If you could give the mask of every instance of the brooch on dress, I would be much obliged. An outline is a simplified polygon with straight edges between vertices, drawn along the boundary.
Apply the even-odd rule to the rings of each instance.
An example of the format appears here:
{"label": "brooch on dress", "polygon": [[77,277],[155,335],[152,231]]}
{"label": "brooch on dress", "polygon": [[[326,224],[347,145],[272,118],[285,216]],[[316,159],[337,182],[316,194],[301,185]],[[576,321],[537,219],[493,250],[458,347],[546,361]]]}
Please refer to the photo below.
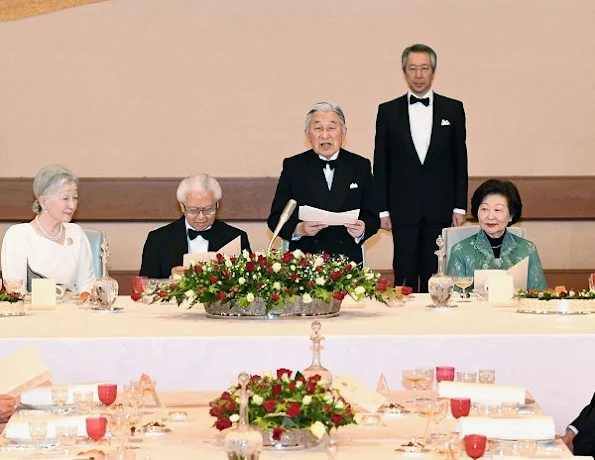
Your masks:
{"label": "brooch on dress", "polygon": [[68,245],[72,245],[73,243],[72,237],[71,239],[70,237],[66,239],[66,244]]}

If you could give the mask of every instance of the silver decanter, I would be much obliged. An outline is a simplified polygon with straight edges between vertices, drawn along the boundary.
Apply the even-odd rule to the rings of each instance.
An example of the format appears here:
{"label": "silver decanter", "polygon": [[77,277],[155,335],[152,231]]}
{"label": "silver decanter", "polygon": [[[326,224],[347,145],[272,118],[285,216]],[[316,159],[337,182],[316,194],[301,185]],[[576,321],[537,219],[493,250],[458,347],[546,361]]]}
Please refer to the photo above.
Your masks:
{"label": "silver decanter", "polygon": [[93,283],[92,294],[92,299],[97,305],[99,309],[111,310],[118,296],[119,286],[118,282],[108,275],[107,265],[110,254],[108,250],[108,243],[106,239],[101,245],[102,276]]}
{"label": "silver decanter", "polygon": [[446,252],[444,248],[445,243],[441,236],[438,236],[436,242],[438,249],[435,253],[438,259],[438,269],[436,274],[432,275],[428,282],[428,290],[433,303],[432,307],[437,308],[446,308],[450,307],[448,303],[454,287],[454,283],[453,278],[445,274],[445,268]]}

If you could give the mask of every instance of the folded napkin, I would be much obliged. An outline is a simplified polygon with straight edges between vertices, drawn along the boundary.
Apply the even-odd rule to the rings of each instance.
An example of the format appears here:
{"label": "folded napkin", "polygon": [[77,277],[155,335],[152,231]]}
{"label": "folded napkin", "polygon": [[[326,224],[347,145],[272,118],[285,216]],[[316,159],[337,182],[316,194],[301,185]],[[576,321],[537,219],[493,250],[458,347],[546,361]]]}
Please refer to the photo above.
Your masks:
{"label": "folded napkin", "polygon": [[[48,406],[52,406],[53,404],[50,386],[41,386],[43,387],[38,387],[26,392],[21,395],[21,404],[35,407]],[[90,383],[88,384],[81,384],[65,385],[60,387],[68,388],[69,395],[67,404],[74,404],[74,399],[73,392],[93,392],[93,398],[94,402],[99,402],[97,383]]]}
{"label": "folded napkin", "polygon": [[555,438],[555,427],[553,418],[548,416],[533,416],[535,417],[512,418],[467,417],[462,417],[458,420],[457,429],[462,435],[473,434],[482,434],[489,438],[513,440],[549,440]]}
{"label": "folded napkin", "polygon": [[[47,415],[39,417],[47,420],[47,434],[46,439],[56,439],[56,426],[65,425],[72,425],[77,427],[77,436],[86,436],[86,416],[80,415],[72,416],[56,415]],[[17,415],[10,418],[2,435],[7,439],[12,440],[27,440],[31,439],[29,428],[29,421],[33,416],[21,416]]]}
{"label": "folded napkin", "polygon": [[494,384],[486,384],[470,383],[443,381],[438,384],[438,392],[440,397],[451,398],[459,398],[463,397],[470,398],[473,403],[496,404],[505,402],[512,403],[525,404],[525,391],[524,387],[518,386],[509,386]]}

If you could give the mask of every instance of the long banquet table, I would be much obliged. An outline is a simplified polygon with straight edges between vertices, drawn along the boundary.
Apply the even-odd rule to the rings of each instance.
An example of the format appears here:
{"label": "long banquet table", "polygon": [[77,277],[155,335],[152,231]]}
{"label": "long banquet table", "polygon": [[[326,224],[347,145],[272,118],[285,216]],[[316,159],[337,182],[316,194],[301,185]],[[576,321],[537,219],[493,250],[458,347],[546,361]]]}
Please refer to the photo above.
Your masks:
{"label": "long banquet table", "polygon": [[[390,308],[374,302],[345,305],[339,317],[322,319],[322,333],[325,337],[322,364],[335,373],[350,373],[372,387],[376,386],[379,375],[383,372],[392,388],[400,388],[401,370],[439,365],[454,365],[458,370],[497,369],[497,383],[522,385],[530,389],[546,413],[554,416],[559,433],[590,399],[595,389],[595,367],[590,365],[591,350],[595,350],[595,315],[571,316],[518,314],[514,307],[492,307],[486,302],[460,303],[457,308],[439,311],[425,308],[429,301],[428,295],[418,295],[401,307]],[[26,316],[0,318],[0,357],[26,344],[36,345],[57,383],[110,380],[121,384],[146,373],[152,376],[160,389],[174,391],[199,391],[225,389],[241,370],[256,373],[281,367],[301,370],[310,364],[311,355],[309,338],[311,319],[272,320],[226,320],[206,318],[202,308],[188,309],[167,304],[146,305],[121,296],[115,305],[123,307],[122,312],[112,314],[88,310],[73,304],[60,304],[55,311],[29,311]]]}

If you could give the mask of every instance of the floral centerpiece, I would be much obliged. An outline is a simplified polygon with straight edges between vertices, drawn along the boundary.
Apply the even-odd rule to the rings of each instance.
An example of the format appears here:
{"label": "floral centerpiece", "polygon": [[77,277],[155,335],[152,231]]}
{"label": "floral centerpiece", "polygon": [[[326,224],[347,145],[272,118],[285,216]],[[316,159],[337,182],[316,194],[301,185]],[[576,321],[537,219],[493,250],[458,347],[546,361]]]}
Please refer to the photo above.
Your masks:
{"label": "floral centerpiece", "polygon": [[21,316],[25,314],[25,310],[24,306],[23,295],[19,292],[8,292],[4,291],[0,291],[0,317],[17,316]]}
{"label": "floral centerpiece", "polygon": [[[282,441],[287,434],[297,430],[306,431],[317,439],[320,439],[333,428],[356,423],[354,419],[355,411],[341,396],[337,390],[326,388],[317,374],[307,378],[299,371],[294,373],[287,369],[278,369],[275,375],[253,375],[248,386],[251,395],[249,400],[248,411],[249,423],[261,429],[265,435],[265,445],[268,436],[273,443]],[[229,391],[223,392],[220,397],[210,402],[210,415],[216,418],[213,426],[220,430],[226,429],[239,420],[239,386],[233,385]]]}
{"label": "floral centerpiece", "polygon": [[[325,302],[342,301],[349,293],[357,302],[367,297],[384,302],[384,295],[389,283],[367,267],[363,267],[343,257],[332,257],[327,254],[305,254],[299,250],[291,252],[249,253],[245,250],[237,257],[217,254],[215,260],[194,263],[182,275],[178,274],[172,277],[172,282],[162,285],[145,295],[153,296],[155,300],[164,301],[175,299],[178,305],[186,301],[191,307],[200,302],[205,305],[217,303],[230,307],[248,308],[256,301],[263,303],[266,313],[282,310],[287,303],[294,303],[299,300],[302,304],[309,304],[317,300]],[[133,298],[141,297],[137,293]]]}
{"label": "floral centerpiece", "polygon": [[11,292],[1,291],[0,294],[0,302],[4,302],[13,303],[19,302],[23,300],[23,296],[18,292]]}
{"label": "floral centerpiece", "polygon": [[554,289],[538,290],[520,290],[516,292],[521,312],[534,313],[582,314],[595,312],[595,293],[584,289],[580,291],[569,290],[562,286],[558,286]]}
{"label": "floral centerpiece", "polygon": [[595,300],[595,292],[584,289],[580,291],[568,290],[563,286],[556,289],[547,289],[542,291],[538,290],[521,290],[517,291],[516,296],[520,298],[526,298],[542,300],[546,301],[551,300],[569,299],[574,300]]}

